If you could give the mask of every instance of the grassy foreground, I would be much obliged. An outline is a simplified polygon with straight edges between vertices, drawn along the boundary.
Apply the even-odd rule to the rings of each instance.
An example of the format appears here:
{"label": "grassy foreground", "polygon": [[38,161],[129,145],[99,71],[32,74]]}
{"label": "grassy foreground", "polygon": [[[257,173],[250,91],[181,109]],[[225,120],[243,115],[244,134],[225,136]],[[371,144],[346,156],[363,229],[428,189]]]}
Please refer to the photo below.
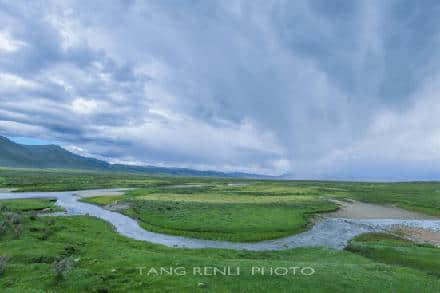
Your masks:
{"label": "grassy foreground", "polygon": [[[279,252],[255,252],[208,249],[198,250],[169,248],[126,238],[117,234],[108,223],[91,217],[49,217],[36,215],[46,209],[56,210],[53,200],[46,199],[0,201],[0,292],[440,292],[439,260],[440,249],[429,245],[416,244],[396,237],[382,234],[367,234],[353,239],[345,251],[314,248],[293,249]],[[136,189],[122,196],[103,196],[85,199],[92,203],[101,205],[116,204],[128,204],[129,208],[121,211],[137,219],[145,228],[166,233],[202,238],[238,241],[252,241],[272,238],[295,233],[305,229],[313,214],[335,209],[334,204],[327,202],[326,198],[353,199],[382,204],[389,204],[440,216],[440,184],[435,182],[417,183],[372,183],[293,181],[258,181],[204,178],[156,177],[137,175],[59,171],[12,170],[0,169],[0,188],[17,188],[21,191],[60,191],[96,188],[129,187]],[[226,267],[230,267],[231,275],[222,274]],[[310,274],[310,267],[314,273],[309,275],[301,273],[301,269]]]}
{"label": "grassy foreground", "polygon": [[[368,258],[349,251],[336,251],[324,249],[297,249],[278,252],[242,252],[222,250],[207,250],[173,249],[138,241],[131,240],[116,234],[108,224],[100,220],[88,217],[32,217],[29,211],[15,210],[15,219],[10,225],[20,225],[21,233],[7,232],[2,233],[0,244],[1,265],[0,292],[200,292],[438,292],[440,285],[440,279],[417,265],[396,264],[393,258],[377,262],[374,257]],[[185,275],[148,273],[151,268],[180,268],[178,272],[186,271]],[[212,270],[198,272],[197,267],[219,268],[230,267],[233,275],[213,274]],[[292,268],[288,275],[270,274],[270,268],[291,268],[297,267],[295,275]],[[16,204],[5,204],[1,214],[1,220],[10,222],[11,212],[8,208]],[[431,251],[431,256],[439,253],[439,249]],[[420,254],[415,248],[408,253]],[[279,269],[278,274],[284,274],[284,269]],[[238,266],[241,274],[236,275]],[[363,243],[361,238],[355,243]],[[263,275],[261,268],[267,269]],[[46,202],[47,206],[51,206],[50,202]]]}
{"label": "grassy foreground", "polygon": [[400,265],[417,269],[433,276],[440,277],[440,259],[439,257],[440,249],[428,244],[418,244],[392,235],[381,233],[371,233],[362,235],[352,240],[347,250],[351,251],[377,261],[396,265]]}

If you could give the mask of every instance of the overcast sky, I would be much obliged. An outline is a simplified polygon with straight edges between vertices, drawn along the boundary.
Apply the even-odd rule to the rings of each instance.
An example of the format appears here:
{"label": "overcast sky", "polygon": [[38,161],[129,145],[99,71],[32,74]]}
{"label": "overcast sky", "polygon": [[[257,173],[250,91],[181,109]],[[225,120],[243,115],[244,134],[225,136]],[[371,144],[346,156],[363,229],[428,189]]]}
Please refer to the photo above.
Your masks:
{"label": "overcast sky", "polygon": [[288,175],[294,178],[373,179],[440,179],[440,1],[288,1],[183,0],[131,1],[0,1],[0,135],[58,142],[71,151],[116,162]]}

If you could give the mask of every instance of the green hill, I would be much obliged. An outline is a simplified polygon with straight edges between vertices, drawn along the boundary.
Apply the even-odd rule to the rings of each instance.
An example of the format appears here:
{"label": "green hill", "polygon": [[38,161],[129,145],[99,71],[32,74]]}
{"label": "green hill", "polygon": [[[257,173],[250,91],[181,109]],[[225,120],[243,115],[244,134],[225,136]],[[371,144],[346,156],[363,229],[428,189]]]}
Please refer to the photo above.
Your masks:
{"label": "green hill", "polygon": [[83,157],[72,153],[56,145],[22,145],[15,143],[8,139],[0,136],[0,166],[6,167],[39,168],[55,168],[78,169],[90,169],[103,170],[110,169],[110,164],[96,159]]}
{"label": "green hill", "polygon": [[130,173],[141,173],[170,175],[189,176],[202,176],[248,178],[261,178],[265,176],[242,173],[226,173],[214,171],[203,171],[184,168],[170,168],[150,166],[136,166],[117,164],[112,164],[98,159],[83,157],[70,152],[57,145],[22,145],[14,142],[5,137],[0,136],[0,167],[29,168],[53,168],[108,171]]}

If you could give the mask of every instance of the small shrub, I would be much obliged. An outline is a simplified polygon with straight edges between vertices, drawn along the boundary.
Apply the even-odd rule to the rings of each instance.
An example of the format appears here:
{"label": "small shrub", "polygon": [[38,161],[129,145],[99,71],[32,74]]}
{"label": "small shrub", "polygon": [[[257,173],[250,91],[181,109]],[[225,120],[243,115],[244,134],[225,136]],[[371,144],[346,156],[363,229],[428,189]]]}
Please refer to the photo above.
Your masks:
{"label": "small shrub", "polygon": [[6,269],[8,261],[8,257],[2,256],[0,256],[0,275],[1,277],[4,273]]}
{"label": "small shrub", "polygon": [[13,229],[13,233],[14,239],[19,239],[22,233],[22,226],[20,225],[16,225]]}
{"label": "small shrub", "polygon": [[44,255],[40,255],[33,258],[31,260],[32,263],[40,263],[51,264],[53,263],[58,259],[54,256]]}
{"label": "small shrub", "polygon": [[64,279],[68,272],[69,273],[70,272],[73,266],[73,261],[69,258],[64,258],[62,259],[54,262],[53,265],[53,269],[55,276],[56,280],[60,280]]}
{"label": "small shrub", "polygon": [[68,245],[64,247],[64,251],[63,254],[67,256],[73,255],[73,254],[77,252],[76,246],[75,248],[73,245]]}
{"label": "small shrub", "polygon": [[29,218],[31,221],[35,221],[37,219],[37,215],[36,212],[32,211],[29,216]]}
{"label": "small shrub", "polygon": [[6,212],[8,213],[4,213],[5,220],[14,225],[17,225],[21,223],[21,218],[19,214],[12,212]]}
{"label": "small shrub", "polygon": [[9,229],[8,228],[8,224],[4,221],[0,221],[0,237],[2,237],[6,235]]}
{"label": "small shrub", "polygon": [[43,231],[43,234],[38,237],[38,239],[43,240],[47,240],[54,232],[53,228],[49,226],[47,227],[45,227]]}

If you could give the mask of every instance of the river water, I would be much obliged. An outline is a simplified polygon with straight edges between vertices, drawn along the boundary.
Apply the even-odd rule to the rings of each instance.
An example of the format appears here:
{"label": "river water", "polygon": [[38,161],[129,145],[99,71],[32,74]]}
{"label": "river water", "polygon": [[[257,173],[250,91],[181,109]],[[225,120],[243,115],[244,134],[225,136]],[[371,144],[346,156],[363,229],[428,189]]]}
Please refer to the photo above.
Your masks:
{"label": "river water", "polygon": [[118,194],[123,193],[124,189],[108,189],[106,190],[76,191],[70,192],[45,192],[23,193],[0,192],[0,199],[50,198],[57,198],[56,204],[66,210],[66,215],[86,215],[96,217],[112,224],[117,232],[129,238],[177,248],[212,248],[259,251],[272,250],[281,250],[300,247],[324,247],[336,249],[343,249],[347,244],[349,240],[358,235],[369,232],[379,232],[389,230],[399,226],[428,229],[440,232],[440,220],[429,219],[425,220],[377,219],[356,219],[334,218],[324,218],[320,220],[308,231],[279,239],[250,243],[237,243],[225,241],[203,240],[169,235],[147,231],[139,226],[136,220],[116,212],[110,211],[95,205],[78,201],[82,196]]}

